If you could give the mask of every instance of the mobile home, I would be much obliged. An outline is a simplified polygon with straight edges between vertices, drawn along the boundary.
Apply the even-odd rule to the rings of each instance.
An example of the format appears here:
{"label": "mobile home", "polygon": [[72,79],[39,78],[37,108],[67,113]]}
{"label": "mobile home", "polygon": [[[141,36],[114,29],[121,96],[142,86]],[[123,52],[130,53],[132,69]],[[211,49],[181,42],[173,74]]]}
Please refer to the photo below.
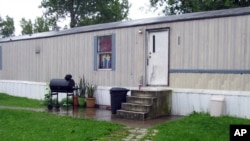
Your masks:
{"label": "mobile home", "polygon": [[67,74],[71,74],[77,83],[83,74],[88,82],[99,85],[99,90],[117,86],[137,89],[139,84],[144,87],[173,89],[173,91],[183,89],[190,91],[202,90],[202,92],[212,90],[217,90],[216,93],[248,93],[250,87],[250,7],[212,11],[160,17],[128,21],[124,21],[86,26],[63,30],[0,39],[0,79],[3,81],[17,81],[48,82],[53,78],[62,78]]}

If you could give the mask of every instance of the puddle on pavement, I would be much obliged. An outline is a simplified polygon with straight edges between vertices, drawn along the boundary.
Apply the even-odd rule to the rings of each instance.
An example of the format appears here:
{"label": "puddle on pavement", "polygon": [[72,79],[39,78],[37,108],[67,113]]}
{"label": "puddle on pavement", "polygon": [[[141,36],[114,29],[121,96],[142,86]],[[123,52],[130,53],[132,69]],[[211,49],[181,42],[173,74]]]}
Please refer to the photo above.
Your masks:
{"label": "puddle on pavement", "polygon": [[67,111],[67,108],[62,108],[62,106],[59,110],[53,109],[48,111],[58,115],[63,115],[72,116],[78,118],[82,118],[80,117],[87,118],[91,118],[97,120],[101,120],[113,122],[123,124],[127,126],[127,127],[138,128],[149,128],[158,124],[164,123],[170,121],[170,120],[174,120],[183,117],[181,116],[168,116],[160,117],[155,119],[151,119],[143,121],[132,120],[128,119],[117,118],[115,114],[112,114],[110,110],[101,109],[91,108],[75,108],[69,107]]}

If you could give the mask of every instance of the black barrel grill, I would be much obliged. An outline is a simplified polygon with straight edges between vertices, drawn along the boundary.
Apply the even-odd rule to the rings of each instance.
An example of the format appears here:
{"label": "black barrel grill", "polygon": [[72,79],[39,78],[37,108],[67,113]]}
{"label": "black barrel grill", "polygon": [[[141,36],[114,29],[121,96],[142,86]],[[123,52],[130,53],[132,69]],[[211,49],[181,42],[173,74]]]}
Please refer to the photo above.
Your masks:
{"label": "black barrel grill", "polygon": [[75,84],[75,83],[73,79],[72,80],[72,76],[68,74],[69,75],[66,75],[64,79],[51,79],[50,84],[49,84],[51,92],[50,93],[50,104],[48,105],[48,109],[52,110],[51,109],[53,108],[53,104],[52,99],[53,95],[56,95],[57,96],[56,101],[55,107],[58,108],[60,107],[58,100],[58,94],[61,93],[66,93],[67,97],[67,104],[68,102],[68,98],[69,96],[73,96],[74,94],[75,89],[76,91]]}

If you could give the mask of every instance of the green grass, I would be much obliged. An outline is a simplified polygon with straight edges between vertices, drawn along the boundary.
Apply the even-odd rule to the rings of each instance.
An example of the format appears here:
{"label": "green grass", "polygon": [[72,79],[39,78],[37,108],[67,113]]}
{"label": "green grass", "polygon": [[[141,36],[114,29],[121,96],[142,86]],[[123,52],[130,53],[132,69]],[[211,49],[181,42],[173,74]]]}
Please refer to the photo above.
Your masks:
{"label": "green grass", "polygon": [[0,106],[9,106],[22,107],[26,107],[39,108],[44,107],[43,102],[42,100],[29,99],[24,97],[20,97],[12,96],[6,94],[0,93]]}
{"label": "green grass", "polygon": [[[104,121],[96,121],[91,119],[81,118],[75,118],[68,116],[60,116],[47,112],[38,112],[22,110],[6,109],[0,109],[0,140],[7,141],[63,141],[81,140],[84,141],[108,141],[110,140],[115,141],[119,141],[129,133],[125,129],[124,131],[123,125],[108,122]],[[26,107],[35,108],[40,108],[45,106],[42,105],[42,101],[20,97],[11,96],[6,94],[0,93],[0,106]]]}
{"label": "green grass", "polygon": [[[0,140],[7,141],[27,141],[69,141],[73,140],[92,141],[121,141],[128,133],[126,129],[121,125],[103,121],[98,121],[82,118],[76,118],[65,116],[59,116],[45,112],[36,112],[21,110],[0,109]],[[229,141],[229,124],[250,124],[250,120],[248,119],[236,118],[227,116],[219,117],[212,117],[207,114],[192,113],[191,115],[153,127],[143,140],[150,139],[154,141],[204,141]],[[0,106],[6,106],[27,107],[38,108],[43,106],[42,101],[11,96],[4,94],[0,94]],[[154,129],[158,129],[158,133],[153,137],[152,134]]]}
{"label": "green grass", "polygon": [[79,118],[75,118],[67,116],[57,116],[53,114],[45,112],[34,112],[30,111],[18,110],[0,109],[0,136],[1,140],[6,141],[14,141],[12,140],[19,141],[67,141],[78,140],[87,141],[100,140],[98,141],[105,140],[120,140],[125,134],[124,133],[119,136],[113,136],[110,134],[115,134],[121,131],[123,126],[121,125],[103,121],[97,121],[89,119]]}
{"label": "green grass", "polygon": [[[151,129],[151,133],[150,131],[147,135],[147,138],[150,138],[154,140],[152,141],[165,141],[163,140],[172,141],[229,141],[230,124],[250,124],[250,120],[248,119],[237,118],[225,116],[221,117],[211,117],[211,116],[207,114],[202,114],[194,113],[190,115],[180,119],[159,125]],[[158,131],[157,135],[153,137],[152,135],[151,137],[152,132],[153,129],[157,129]]]}

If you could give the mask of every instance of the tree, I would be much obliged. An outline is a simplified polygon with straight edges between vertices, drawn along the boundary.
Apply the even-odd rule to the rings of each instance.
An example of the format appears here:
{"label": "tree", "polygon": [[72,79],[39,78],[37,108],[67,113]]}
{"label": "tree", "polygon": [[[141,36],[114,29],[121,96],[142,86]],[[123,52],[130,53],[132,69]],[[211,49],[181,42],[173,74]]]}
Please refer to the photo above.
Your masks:
{"label": "tree", "polygon": [[8,16],[6,16],[6,20],[5,20],[1,18],[0,19],[0,36],[2,36],[2,38],[13,36],[14,36],[15,27],[14,26],[14,22],[13,18],[12,18]]}
{"label": "tree", "polygon": [[215,10],[224,9],[234,8],[239,7],[243,7],[250,6],[250,0],[150,0],[150,2],[151,6],[155,8],[164,7],[162,12],[166,15],[179,14],[196,12],[203,11]]}
{"label": "tree", "polygon": [[34,24],[34,30],[33,28],[34,33],[36,33],[45,32],[50,30],[51,25],[48,19],[47,21],[45,18],[41,17],[37,17]]}
{"label": "tree", "polygon": [[20,25],[22,29],[21,34],[22,32],[22,35],[28,34],[32,34],[33,32],[33,27],[32,22],[29,18],[29,20],[27,20],[24,18],[22,18],[20,22]]}
{"label": "tree", "polygon": [[22,30],[22,35],[29,34],[44,32],[52,30],[54,30],[54,29],[56,26],[55,22],[54,22],[51,20],[46,19],[43,17],[37,17],[35,20],[34,25],[30,19],[28,20],[27,20],[24,18],[21,19],[20,23]]}
{"label": "tree", "polygon": [[78,26],[93,24],[117,21],[127,18],[129,9],[129,5],[128,0],[59,0],[42,0],[40,8],[44,8],[48,11],[45,12],[45,16],[51,19],[55,19],[57,21],[61,20],[59,19],[64,19],[68,17],[70,18],[70,28]]}

